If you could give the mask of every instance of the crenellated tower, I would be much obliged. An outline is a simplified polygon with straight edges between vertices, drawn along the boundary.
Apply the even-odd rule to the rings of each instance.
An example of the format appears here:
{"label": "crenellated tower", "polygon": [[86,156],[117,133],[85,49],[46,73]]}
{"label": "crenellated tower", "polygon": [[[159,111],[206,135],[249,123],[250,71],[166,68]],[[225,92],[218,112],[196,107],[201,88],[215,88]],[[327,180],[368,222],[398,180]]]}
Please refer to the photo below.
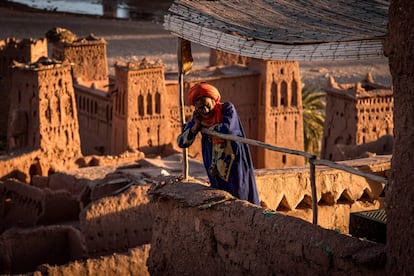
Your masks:
{"label": "crenellated tower", "polygon": [[169,138],[170,127],[168,118],[169,112],[166,108],[165,96],[164,65],[159,62],[150,62],[145,58],[141,62],[119,63],[115,64],[116,89],[114,94],[113,101],[112,136],[112,154],[118,154],[128,150],[138,150],[150,154],[161,154],[165,145],[171,142]]}
{"label": "crenellated tower", "polygon": [[69,30],[61,28],[54,28],[46,33],[49,40],[53,45],[53,57],[59,60],[65,60],[71,64],[75,91],[78,109],[79,130],[81,139],[82,152],[84,155],[103,154],[108,154],[111,152],[112,122],[112,107],[111,92],[113,89],[113,81],[108,75],[108,70],[106,48],[106,41],[102,38],[98,38],[92,34],[86,37],[79,38]]}
{"label": "crenellated tower", "polygon": [[[253,59],[248,64],[249,68],[256,70],[260,72],[259,91],[257,100],[258,104],[258,127],[257,140],[276,146],[303,151],[304,150],[303,129],[303,113],[301,88],[302,86],[299,71],[299,65],[297,61],[269,61]],[[262,168],[280,168],[304,165],[304,158],[300,156],[267,150],[263,148],[257,148],[258,154],[257,167]]]}
{"label": "crenellated tower", "polygon": [[79,132],[76,105],[71,73],[71,68],[69,64],[58,62],[45,58],[41,58],[37,62],[25,64],[21,63],[14,63],[12,74],[12,81],[13,85],[11,90],[10,119],[8,127],[8,147],[9,151],[25,150],[35,150],[40,149],[44,155],[58,162],[65,162],[65,159],[71,159],[81,156]]}
{"label": "crenellated tower", "polygon": [[14,61],[25,63],[30,63],[35,62],[42,57],[47,57],[48,50],[47,45],[47,39],[26,39],[20,40],[13,38],[8,38],[0,41],[0,109],[4,115],[0,117],[0,139],[7,136],[8,117],[10,100],[10,90],[11,84],[10,80],[11,72],[11,67]]}
{"label": "crenellated tower", "polygon": [[[391,151],[390,139],[379,140],[383,137],[391,137],[393,134],[393,94],[391,88],[374,82],[373,78],[369,73],[364,81],[353,83],[339,84],[331,77],[326,90],[327,94],[326,99],[326,114],[322,144],[321,158],[336,161],[358,157],[352,155],[351,151],[356,151],[357,146],[366,145],[364,150],[379,154]],[[375,141],[378,141],[378,145],[374,147]],[[367,143],[371,143],[370,147]]]}
{"label": "crenellated tower", "polygon": [[54,34],[55,38],[51,39],[50,30],[48,34],[49,39],[53,42],[52,57],[58,60],[66,60],[72,64],[73,68],[73,76],[76,82],[104,81],[108,79],[108,69],[106,49],[106,42],[103,38],[99,38],[92,34],[86,37],[80,38],[77,37],[69,31],[64,29],[56,29]]}

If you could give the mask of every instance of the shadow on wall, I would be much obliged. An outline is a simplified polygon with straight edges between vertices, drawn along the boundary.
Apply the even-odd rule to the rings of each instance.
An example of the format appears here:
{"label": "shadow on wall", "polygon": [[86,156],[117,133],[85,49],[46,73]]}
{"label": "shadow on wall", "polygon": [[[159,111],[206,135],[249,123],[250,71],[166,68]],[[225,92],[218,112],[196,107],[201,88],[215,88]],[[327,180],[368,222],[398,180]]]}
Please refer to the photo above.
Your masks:
{"label": "shadow on wall", "polygon": [[370,157],[378,155],[387,155],[392,154],[394,139],[392,135],[384,135],[379,138],[375,141],[358,145],[353,145],[339,144],[339,143],[334,146],[332,157],[333,160],[350,160],[363,158]]}
{"label": "shadow on wall", "polygon": [[[98,172],[95,179],[86,179],[60,173],[47,177],[34,177],[34,184],[42,187],[32,186],[14,179],[9,179],[4,182],[0,182],[0,198],[4,204],[0,204],[0,223],[1,227],[0,246],[0,274],[9,273],[27,273],[35,271],[41,264],[48,264],[53,266],[66,264],[69,262],[116,252],[126,252],[130,249],[149,243],[151,239],[154,215],[153,208],[146,195],[150,185],[142,183],[117,171],[106,175],[105,169],[101,168],[105,175],[101,179]],[[148,254],[149,248],[143,254]]]}
{"label": "shadow on wall", "polygon": [[24,172],[20,170],[13,170],[13,171],[5,175],[1,178],[1,180],[12,179],[16,179],[20,181],[25,182],[27,178],[27,174]]}
{"label": "shadow on wall", "polygon": [[384,245],[361,240],[318,227],[299,219],[267,211],[250,203],[229,197],[226,192],[213,191],[207,187],[194,183],[175,183],[165,185],[151,192],[157,207],[150,254],[147,264],[150,275],[194,275],[202,273],[204,275],[329,275],[333,274],[372,275],[385,275],[384,270],[386,261]]}
{"label": "shadow on wall", "polygon": [[[265,275],[322,275],[339,273],[357,275],[384,275],[385,246],[351,237],[307,223],[303,220],[284,215],[236,199],[226,192],[210,188],[203,182],[193,179],[184,182],[181,177],[167,176],[148,177],[152,173],[159,172],[161,168],[134,166],[103,166],[78,170],[72,174],[57,173],[47,177],[35,177],[33,182],[38,188],[15,180],[5,183],[0,182],[0,197],[8,205],[0,205],[1,225],[7,222],[7,227],[0,237],[0,273],[23,273],[21,268],[16,268],[13,264],[27,261],[24,274],[35,270],[47,274],[58,270],[70,274],[81,271],[87,272],[92,261],[97,267],[94,273],[112,271],[124,272],[140,264],[140,268],[154,275],[188,275],[202,272],[208,275],[246,275],[250,274]],[[48,235],[42,233],[62,228],[61,232]],[[33,241],[30,237],[27,243],[24,235],[37,236]],[[66,251],[69,242],[76,248]],[[53,246],[58,258],[49,252]],[[151,250],[146,246],[140,245],[151,243]],[[115,268],[113,262],[122,260]],[[66,231],[69,235],[58,234]]]}
{"label": "shadow on wall", "polygon": [[147,194],[139,187],[132,187],[128,192],[117,197],[106,197],[91,204],[80,213],[80,230],[85,239],[85,243],[89,256],[98,256],[118,252],[126,252],[130,249],[141,245],[150,243],[152,235],[152,228],[154,217],[153,206],[146,202],[142,202],[142,195]]}

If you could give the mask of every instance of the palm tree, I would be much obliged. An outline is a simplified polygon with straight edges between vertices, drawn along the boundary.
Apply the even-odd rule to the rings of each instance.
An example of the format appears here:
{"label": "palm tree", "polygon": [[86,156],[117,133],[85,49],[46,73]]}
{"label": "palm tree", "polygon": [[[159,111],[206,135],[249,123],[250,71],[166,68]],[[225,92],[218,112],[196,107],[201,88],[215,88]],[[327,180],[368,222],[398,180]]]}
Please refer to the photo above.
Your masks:
{"label": "palm tree", "polygon": [[317,88],[313,87],[309,87],[303,86],[302,91],[303,118],[304,143],[305,151],[319,156],[320,152],[320,143],[322,138],[324,125],[325,115],[325,97],[326,93]]}

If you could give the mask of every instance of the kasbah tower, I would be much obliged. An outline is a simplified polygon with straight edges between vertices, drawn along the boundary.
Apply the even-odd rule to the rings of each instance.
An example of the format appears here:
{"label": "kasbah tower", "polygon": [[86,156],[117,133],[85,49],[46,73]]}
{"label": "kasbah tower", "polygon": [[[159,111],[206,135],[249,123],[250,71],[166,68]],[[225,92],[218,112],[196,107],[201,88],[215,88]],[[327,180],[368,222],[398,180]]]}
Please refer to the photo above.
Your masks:
{"label": "kasbah tower", "polygon": [[0,136],[3,137],[7,136],[8,118],[10,104],[9,100],[10,94],[11,76],[12,72],[11,67],[13,61],[24,63],[32,63],[37,61],[41,56],[47,56],[47,39],[29,39],[17,40],[13,38],[9,38],[4,40],[0,41],[0,98],[2,99],[0,102],[0,109],[2,112],[3,116],[0,116]]}
{"label": "kasbah tower", "polygon": [[[270,145],[303,151],[304,149],[303,126],[303,112],[301,91],[302,87],[299,72],[299,64],[295,61],[267,61],[251,60],[250,68],[260,71],[260,75],[258,99],[258,127],[257,140],[262,141]],[[299,156],[259,148],[257,156],[257,167],[268,167],[281,168],[304,165],[304,158]]]}
{"label": "kasbah tower", "polygon": [[[65,37],[52,42],[52,57],[57,60],[41,59],[36,63],[15,67],[10,91],[10,116],[28,118],[27,124],[29,128],[26,133],[13,137],[13,128],[9,127],[7,145],[9,150],[20,149],[26,145],[34,148],[39,147],[50,156],[43,161],[37,174],[46,175],[47,170],[51,170],[51,160],[58,157],[59,161],[67,164],[80,156],[93,154],[116,155],[127,151],[142,152],[146,155],[162,155],[165,150],[180,150],[176,144],[176,138],[181,130],[179,114],[179,90],[175,74],[172,80],[164,71],[164,65],[160,62],[151,62],[144,59],[140,62],[119,63],[115,64],[115,76],[108,76],[106,52],[106,42],[92,35],[85,38],[72,37],[69,31]],[[303,151],[303,130],[301,92],[301,85],[298,61],[269,61],[246,58],[211,50],[210,67],[187,75],[184,82],[185,92],[195,83],[206,81],[218,87],[222,94],[222,100],[234,102],[248,137],[271,145]],[[305,161],[303,157],[276,152],[251,145],[253,161],[256,168],[281,168],[304,165]],[[201,159],[201,146],[197,140],[191,150],[192,157]],[[187,119],[192,116],[193,107],[187,105],[185,111]]]}
{"label": "kasbah tower", "polygon": [[66,170],[78,167],[76,161],[82,157],[78,118],[72,74],[72,65],[66,61],[53,60],[48,58],[48,46],[46,38],[17,40],[12,37],[0,42],[0,67],[2,68],[0,78],[0,89],[2,98],[1,107],[4,114],[5,121],[0,132],[0,136],[6,147],[0,159],[0,176],[14,177],[22,181],[30,183],[34,175],[46,176],[58,170]]}
{"label": "kasbah tower", "polygon": [[170,133],[169,122],[165,114],[165,95],[164,66],[160,63],[150,63],[145,60],[140,63],[130,63],[124,64],[118,63],[115,65],[116,85],[113,102],[113,111],[112,151],[115,155],[121,153],[127,149],[138,149],[147,153],[156,153],[160,146],[170,143],[168,135]]}
{"label": "kasbah tower", "polygon": [[[255,126],[251,127],[251,119],[246,119],[244,114],[240,114],[244,127],[253,131],[247,134],[248,138],[254,139],[275,146],[302,151],[304,150],[303,126],[302,85],[300,77],[299,64],[297,61],[271,61],[248,58],[219,51],[211,50],[210,57],[210,65],[215,66],[221,66],[235,64],[244,65],[250,70],[252,75],[256,73],[257,79],[253,79],[249,80],[255,84],[251,86],[250,93],[255,95],[248,100],[255,102],[254,110],[250,110],[253,114]],[[284,168],[294,166],[302,166],[306,163],[303,157],[274,151],[259,147],[255,147],[252,151],[256,168]],[[238,107],[243,105],[243,99],[249,97],[244,94],[237,94],[238,91],[231,92],[238,95],[232,98],[232,102]],[[239,81],[242,81],[241,76],[239,76]],[[242,78],[247,80],[247,75]]]}
{"label": "kasbah tower", "polygon": [[[75,88],[79,105],[81,105],[80,98],[88,97],[97,107],[95,112],[81,110],[79,117],[82,142],[82,151],[92,153],[93,149],[83,146],[87,145],[106,144],[105,153],[116,155],[128,151],[141,151],[148,155],[160,154],[168,148],[176,148],[176,138],[181,130],[179,114],[178,88],[176,79],[166,81],[164,66],[160,61],[153,62],[146,59],[133,62],[116,62],[115,67],[115,76],[113,80],[105,79],[93,69],[81,68],[86,67],[101,68],[106,62],[106,44],[104,40],[92,36],[82,39],[77,39],[70,43],[54,43],[55,53],[66,53],[61,58],[76,63],[74,70]],[[237,108],[246,133],[247,137],[273,145],[299,150],[303,150],[303,131],[300,75],[298,61],[269,61],[244,58],[211,50],[210,67],[190,74],[185,79],[185,93],[193,85],[204,80],[216,86],[221,92],[223,101],[232,101]],[[256,168],[280,168],[304,165],[304,158],[271,151],[257,147],[251,147],[253,159]],[[85,124],[85,120],[97,119],[100,110],[112,110],[110,118],[106,120],[107,136],[101,134],[93,129],[96,123]],[[189,153],[197,158],[201,158],[201,145],[196,140]],[[96,91],[106,86],[111,90],[105,91],[109,96],[100,100],[96,95]],[[187,120],[192,116],[193,108],[189,106],[186,99],[185,111]],[[84,60],[79,56],[87,54],[88,59]],[[76,47],[76,51],[67,49]],[[104,68],[101,72],[108,72]]]}
{"label": "kasbah tower", "polygon": [[28,148],[37,149],[41,149],[46,155],[53,152],[57,156],[69,156],[73,157],[80,156],[80,142],[74,90],[72,85],[71,66],[66,62],[63,63],[41,58],[36,63],[28,64],[17,64],[13,67],[11,96],[10,113],[10,130],[18,130],[17,125],[26,126],[26,130],[21,132],[17,131],[8,133],[8,143],[10,150]]}

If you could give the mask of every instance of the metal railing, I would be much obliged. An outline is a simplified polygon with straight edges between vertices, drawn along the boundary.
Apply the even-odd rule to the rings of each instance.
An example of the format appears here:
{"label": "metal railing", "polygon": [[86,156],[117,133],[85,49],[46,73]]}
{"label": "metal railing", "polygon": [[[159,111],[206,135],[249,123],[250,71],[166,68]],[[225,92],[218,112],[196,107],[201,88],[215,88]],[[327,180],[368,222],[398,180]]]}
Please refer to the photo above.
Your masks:
{"label": "metal railing", "polygon": [[350,166],[339,164],[329,160],[317,159],[317,156],[306,152],[280,147],[270,145],[259,141],[238,136],[220,133],[211,130],[206,128],[202,128],[201,132],[205,134],[228,140],[240,142],[251,145],[262,147],[270,150],[275,151],[296,155],[302,156],[308,159],[310,166],[310,179],[312,198],[312,208],[313,216],[312,223],[317,225],[318,215],[317,203],[316,178],[315,172],[316,168],[316,165],[322,165],[341,170],[348,172],[352,174],[358,175],[377,182],[384,183],[385,185],[389,182],[386,178],[373,174],[361,171]]}

